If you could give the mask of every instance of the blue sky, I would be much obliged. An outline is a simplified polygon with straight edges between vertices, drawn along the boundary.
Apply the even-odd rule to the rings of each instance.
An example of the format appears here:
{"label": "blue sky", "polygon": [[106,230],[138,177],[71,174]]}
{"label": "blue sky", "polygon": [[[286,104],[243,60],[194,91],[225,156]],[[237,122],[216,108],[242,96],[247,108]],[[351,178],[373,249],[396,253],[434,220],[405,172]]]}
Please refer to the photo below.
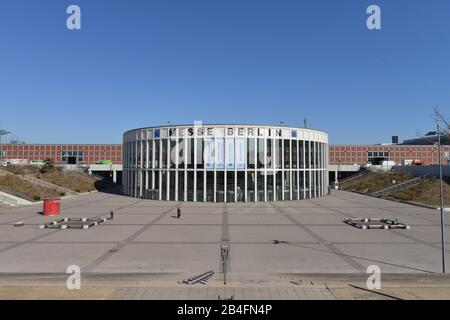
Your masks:
{"label": "blue sky", "polygon": [[[201,120],[207,123],[247,123],[303,125],[303,119],[307,117],[310,127],[327,131],[332,144],[370,144],[390,141],[390,136],[395,133],[403,140],[428,131],[433,125],[431,115],[435,105],[450,115],[450,0],[397,0],[393,1],[367,0],[195,0],[189,1],[153,0],[59,0],[49,1],[0,0],[0,126],[13,132],[8,139],[17,138],[32,143],[121,143],[122,133],[131,128],[170,123],[184,123]],[[80,5],[82,12],[82,31],[69,31],[66,27],[66,7],[71,4]],[[380,5],[382,12],[382,30],[371,31],[366,28],[366,8],[371,4]]]}

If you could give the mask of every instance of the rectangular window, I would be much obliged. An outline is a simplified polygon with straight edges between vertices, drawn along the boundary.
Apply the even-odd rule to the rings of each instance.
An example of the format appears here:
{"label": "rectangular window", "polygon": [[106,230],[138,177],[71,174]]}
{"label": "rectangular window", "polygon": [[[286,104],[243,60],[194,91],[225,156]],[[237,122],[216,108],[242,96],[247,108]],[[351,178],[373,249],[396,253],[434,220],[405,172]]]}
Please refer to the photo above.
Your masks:
{"label": "rectangular window", "polygon": [[318,144],[317,142],[313,142],[314,147],[313,154],[313,159],[312,164],[313,162],[313,168],[318,168]]}
{"label": "rectangular window", "polygon": [[304,183],[304,171],[299,171],[298,175],[299,183],[299,193],[300,191],[299,199],[304,199],[304,190],[305,192]]}
{"label": "rectangular window", "polygon": [[174,201],[175,199],[175,176],[177,173],[177,172],[172,170],[172,171],[169,172],[170,175],[169,180],[170,183],[169,184],[170,189],[169,192],[170,192],[169,196],[171,201]]}
{"label": "rectangular window", "polygon": [[227,202],[234,202],[235,200],[235,189],[234,191],[235,186],[234,175],[234,171],[228,171],[227,174]]}
{"label": "rectangular window", "polygon": [[274,139],[275,151],[275,168],[279,169],[282,168],[282,140],[280,139]]}
{"label": "rectangular window", "polygon": [[284,167],[285,169],[289,169],[290,167],[290,147],[291,141],[289,140],[285,140],[283,141],[284,145]]}
{"label": "rectangular window", "polygon": [[272,174],[267,174],[266,179],[267,177],[267,186],[266,184],[267,190],[267,201],[274,201],[274,175]]}
{"label": "rectangular window", "polygon": [[305,168],[304,149],[304,141],[298,141],[299,160],[299,168]]}
{"label": "rectangular window", "polygon": [[298,200],[298,188],[297,184],[298,180],[298,171],[294,170],[293,172],[292,170],[292,200]]}
{"label": "rectangular window", "polygon": [[306,168],[310,168],[310,143],[309,141],[305,141],[305,160]]}
{"label": "rectangular window", "polygon": [[155,153],[154,164],[154,168],[161,168],[159,167],[160,161],[160,140],[155,140]]}
{"label": "rectangular window", "polygon": [[148,170],[147,173],[148,184],[148,188],[146,197],[149,199],[153,199],[153,195],[152,180],[153,172],[152,170]]}
{"label": "rectangular window", "polygon": [[224,172],[222,171],[217,171],[216,174],[216,202],[224,202]]}
{"label": "rectangular window", "polygon": [[284,200],[290,200],[290,171],[285,171],[284,174]]}
{"label": "rectangular window", "polygon": [[260,202],[264,202],[265,200],[264,195],[265,189],[265,185],[264,174],[262,171],[258,171],[257,174],[257,200]]}
{"label": "rectangular window", "polygon": [[258,138],[257,141],[257,155],[258,159],[257,168],[259,169],[264,168],[265,151],[264,150],[264,139]]}
{"label": "rectangular window", "polygon": [[282,199],[282,173],[281,171],[277,171],[276,174],[276,201],[281,201]]}
{"label": "rectangular window", "polygon": [[[137,167],[141,166],[140,165],[140,142],[136,142],[136,156],[135,160],[137,164]],[[99,156],[99,153],[96,153],[97,156]]]}
{"label": "rectangular window", "polygon": [[246,145],[247,141],[248,140],[239,138],[240,139],[235,139],[235,168],[238,169],[244,169],[246,168],[247,156],[247,149]]}
{"label": "rectangular window", "polygon": [[[197,171],[197,179],[196,184],[197,188],[196,193],[196,201],[202,202],[203,201],[203,197],[204,179],[204,172],[202,171]],[[199,139],[197,140],[201,140],[203,139]]]}
{"label": "rectangular window", "polygon": [[161,171],[161,190],[162,188],[161,196],[161,200],[167,200],[167,171],[163,170],[165,171]]}
{"label": "rectangular window", "polygon": [[177,142],[176,139],[171,139],[169,140],[170,144],[169,161],[170,168],[175,168],[176,160],[176,146]]}
{"label": "rectangular window", "polygon": [[204,160],[203,158],[205,168],[208,169],[213,169],[215,160],[214,149],[215,144],[214,139],[209,139],[209,138],[204,140],[204,150],[203,155],[204,153]]}
{"label": "rectangular window", "polygon": [[315,193],[316,197],[320,195],[321,187],[321,176],[319,171],[316,171],[315,189],[316,191]]}
{"label": "rectangular window", "polygon": [[178,171],[178,201],[184,201],[184,171]]}
{"label": "rectangular window", "polygon": [[225,139],[225,167],[229,170],[234,169],[235,167],[235,146],[234,139],[227,139],[229,138]]}
{"label": "rectangular window", "polygon": [[318,157],[318,168],[322,168],[322,143],[317,143],[318,149],[318,153],[317,151]]}
{"label": "rectangular window", "polygon": [[194,139],[192,138],[188,138],[190,139],[186,139],[186,150],[188,158],[187,159],[187,168],[192,169],[194,168]]}
{"label": "rectangular window", "polygon": [[153,197],[153,199],[158,200],[159,198],[159,172],[160,174],[159,169],[158,171],[154,171],[155,179],[155,187]]}
{"label": "rectangular window", "polygon": [[245,172],[241,171],[237,171],[237,186],[236,201],[240,202],[244,202],[245,200]]}
{"label": "rectangular window", "polygon": [[298,142],[297,140],[293,140],[292,143],[292,153],[291,151],[292,159],[292,168],[296,169],[297,167],[297,163],[298,149]]}
{"label": "rectangular window", "polygon": [[163,139],[165,140],[161,140],[162,148],[161,164],[161,168],[167,168],[167,164],[168,148],[168,144],[169,140]]}
{"label": "rectangular window", "polygon": [[142,141],[143,149],[143,167],[146,168],[147,168],[147,141]]}
{"label": "rectangular window", "polygon": [[[193,201],[194,187],[194,172],[192,171],[187,171],[187,201]],[[194,141],[191,139],[190,139],[190,140]]]}
{"label": "rectangular window", "polygon": [[273,143],[273,139],[267,139],[266,142],[266,168],[274,168],[274,162]]}
{"label": "rectangular window", "polygon": [[310,171],[306,171],[305,174],[305,186],[306,198],[309,199],[310,197],[310,190],[311,192],[309,184],[310,182]]}
{"label": "rectangular window", "polygon": [[152,168],[153,166],[153,141],[149,141],[148,144],[149,144],[148,148],[149,146],[149,166],[147,167]]}
{"label": "rectangular window", "polygon": [[215,157],[215,168],[218,169],[224,169],[225,165],[225,146],[224,139],[222,138],[216,138],[215,141],[214,153]]}
{"label": "rectangular window", "polygon": [[252,169],[256,168],[255,167],[256,162],[255,155],[255,150],[256,146],[255,143],[255,139],[251,138],[250,138],[248,139],[247,140],[248,149],[247,152],[247,168]]}
{"label": "rectangular window", "polygon": [[248,171],[247,174],[247,201],[252,202],[256,201],[255,200],[255,171]]}
{"label": "rectangular window", "polygon": [[214,172],[212,171],[207,171],[206,174],[207,179],[206,182],[206,191],[207,195],[206,196],[206,200],[209,202],[213,202],[214,200]]}
{"label": "rectangular window", "polygon": [[197,147],[196,145],[197,150],[196,154],[196,167],[199,169],[203,169],[204,167],[203,153],[204,151],[204,140],[201,138],[197,138],[196,141]]}
{"label": "rectangular window", "polygon": [[178,142],[178,168],[184,169],[185,167],[185,139],[179,139]]}

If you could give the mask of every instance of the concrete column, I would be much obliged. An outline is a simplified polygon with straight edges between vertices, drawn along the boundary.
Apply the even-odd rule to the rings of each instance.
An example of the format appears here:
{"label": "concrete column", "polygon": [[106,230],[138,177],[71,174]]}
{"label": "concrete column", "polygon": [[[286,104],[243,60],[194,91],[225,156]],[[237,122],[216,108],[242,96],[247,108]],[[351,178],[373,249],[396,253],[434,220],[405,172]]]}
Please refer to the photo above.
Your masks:
{"label": "concrete column", "polygon": [[117,181],[117,170],[113,170],[113,183],[116,183]]}

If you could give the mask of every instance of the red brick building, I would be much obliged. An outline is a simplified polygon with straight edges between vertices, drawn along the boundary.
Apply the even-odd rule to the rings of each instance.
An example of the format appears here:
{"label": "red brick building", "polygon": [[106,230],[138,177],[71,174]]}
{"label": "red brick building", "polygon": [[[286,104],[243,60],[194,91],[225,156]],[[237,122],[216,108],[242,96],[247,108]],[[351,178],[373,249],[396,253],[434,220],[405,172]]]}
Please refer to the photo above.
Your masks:
{"label": "red brick building", "polygon": [[[405,160],[418,160],[424,165],[438,164],[438,149],[436,145],[329,145],[329,164],[334,165],[342,164],[345,165],[373,163],[373,161],[386,160],[393,161],[398,164],[403,164]],[[450,149],[450,146],[442,146],[441,157],[443,164],[448,164],[449,160],[448,153]]]}
{"label": "red brick building", "polygon": [[[5,144],[0,147],[3,152],[2,160],[20,159],[33,160],[43,160],[50,157],[57,164],[73,163],[82,164],[92,164],[100,160],[110,160],[115,164],[122,164],[122,144],[116,144],[9,144]],[[381,159],[394,161],[396,163],[402,163],[406,160],[419,160],[425,165],[438,164],[438,159],[437,146],[433,145],[329,145],[329,162],[331,165],[346,164],[363,164]],[[450,150],[450,146],[442,146],[442,152],[441,159],[444,164],[448,164],[449,160],[448,154]]]}
{"label": "red brick building", "polygon": [[111,160],[113,164],[118,164],[122,163],[122,144],[62,144],[5,144],[1,146],[1,151],[3,151],[2,160],[23,159],[30,160],[43,160],[47,158],[53,159],[56,164],[93,164],[100,160]]}

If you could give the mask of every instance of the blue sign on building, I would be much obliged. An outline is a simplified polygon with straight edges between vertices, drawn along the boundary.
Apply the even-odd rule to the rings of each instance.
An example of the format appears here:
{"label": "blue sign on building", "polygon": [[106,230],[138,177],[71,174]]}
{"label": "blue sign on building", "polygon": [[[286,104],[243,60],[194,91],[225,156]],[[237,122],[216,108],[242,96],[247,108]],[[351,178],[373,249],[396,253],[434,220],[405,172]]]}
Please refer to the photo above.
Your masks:
{"label": "blue sign on building", "polygon": [[156,129],[154,132],[154,136],[155,138],[159,138],[160,136],[160,129]]}

